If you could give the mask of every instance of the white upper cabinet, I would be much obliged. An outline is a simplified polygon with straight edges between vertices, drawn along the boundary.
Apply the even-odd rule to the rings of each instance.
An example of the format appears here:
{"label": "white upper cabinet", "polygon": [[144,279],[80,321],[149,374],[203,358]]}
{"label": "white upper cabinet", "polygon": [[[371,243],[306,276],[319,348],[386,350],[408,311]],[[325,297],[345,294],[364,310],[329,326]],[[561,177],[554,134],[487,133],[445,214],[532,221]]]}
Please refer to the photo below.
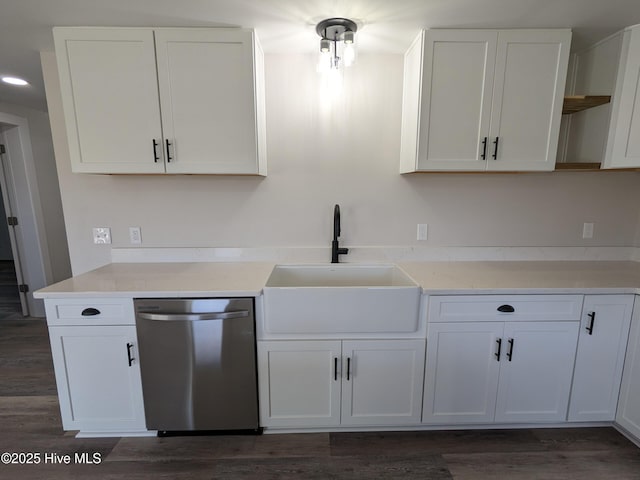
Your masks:
{"label": "white upper cabinet", "polygon": [[403,172],[418,170],[485,170],[486,162],[481,159],[482,148],[478,143],[489,134],[492,82],[496,54],[497,32],[488,30],[484,31],[430,30],[422,33],[410,48],[405,58],[405,77],[401,153]]}
{"label": "white upper cabinet", "polygon": [[[153,30],[124,29],[56,28],[54,32],[64,111],[73,172],[100,173],[164,173],[164,164],[161,155],[162,130],[161,126],[155,60]],[[153,144],[154,139],[159,145],[160,162],[154,162]]]}
{"label": "white upper cabinet", "polygon": [[225,28],[193,29],[97,28],[55,28],[54,33],[65,116],[73,171],[89,173],[155,173],[266,174],[263,54],[252,30]]}
{"label": "white upper cabinet", "polygon": [[572,56],[573,73],[569,91],[576,95],[611,96],[611,102],[568,116],[566,121],[568,134],[565,148],[560,151],[559,161],[569,163],[602,163],[602,169],[640,168],[640,24],[626,29],[602,40],[584,50]]}
{"label": "white upper cabinet", "polygon": [[640,167],[640,26],[636,26],[623,31],[620,59],[617,75],[616,85],[612,100],[611,119],[603,168],[619,168]]}
{"label": "white upper cabinet", "polygon": [[401,145],[401,173],[420,171],[501,171],[554,170],[570,45],[571,31],[564,29],[548,30],[427,30],[422,32],[406,53],[405,62]]}

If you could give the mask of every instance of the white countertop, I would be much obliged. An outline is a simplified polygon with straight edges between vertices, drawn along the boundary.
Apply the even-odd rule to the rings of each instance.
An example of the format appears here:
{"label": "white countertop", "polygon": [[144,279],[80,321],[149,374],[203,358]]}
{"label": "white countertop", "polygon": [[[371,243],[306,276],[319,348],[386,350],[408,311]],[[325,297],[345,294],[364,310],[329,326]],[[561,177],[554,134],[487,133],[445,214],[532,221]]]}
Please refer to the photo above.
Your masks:
{"label": "white countertop", "polygon": [[531,293],[640,293],[640,263],[627,261],[490,261],[475,262],[420,262],[398,263],[400,267],[420,285],[426,294],[465,294]]}
{"label": "white countertop", "polygon": [[198,263],[113,263],[49,286],[34,293],[35,298],[58,298],[74,296],[113,297],[122,296],[145,297],[226,297],[259,296],[274,266],[273,263],[252,262],[216,263],[196,262]]}
{"label": "white countertop", "polygon": [[[400,262],[399,266],[420,285],[426,294],[589,293],[640,293],[640,263],[627,261],[509,261],[457,262]],[[58,298],[78,296],[107,297],[127,296],[145,297],[259,296],[275,264],[267,262],[194,262],[190,263],[114,263],[52,285],[34,293],[35,298]]]}

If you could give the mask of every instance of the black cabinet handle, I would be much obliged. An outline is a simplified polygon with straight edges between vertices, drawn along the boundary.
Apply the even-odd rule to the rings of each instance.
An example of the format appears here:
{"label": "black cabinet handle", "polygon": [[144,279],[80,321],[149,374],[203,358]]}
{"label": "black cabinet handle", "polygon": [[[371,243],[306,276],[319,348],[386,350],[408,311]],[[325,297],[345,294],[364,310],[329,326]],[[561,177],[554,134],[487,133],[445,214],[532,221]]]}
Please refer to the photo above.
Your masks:
{"label": "black cabinet handle", "polygon": [[98,309],[90,307],[91,308],[85,308],[81,313],[82,316],[93,316],[98,315],[101,313]]}
{"label": "black cabinet handle", "polygon": [[158,156],[157,151],[158,141],[157,143],[155,139],[152,140],[153,144],[154,162],[156,163],[158,162],[160,158]]}
{"label": "black cabinet handle", "polygon": [[351,380],[350,379],[350,370],[351,360],[349,356],[347,359],[347,381]]}
{"label": "black cabinet handle", "polygon": [[487,142],[488,138],[486,137],[485,136],[482,142],[483,148],[483,150],[481,155],[481,159],[483,160],[486,160],[487,147]]}
{"label": "black cabinet handle", "polygon": [[595,312],[591,312],[587,315],[590,319],[589,326],[586,327],[586,329],[589,335],[591,335],[593,334],[593,330],[596,313]]}
{"label": "black cabinet handle", "polygon": [[171,162],[172,159],[173,161],[173,157],[170,156],[170,145],[171,147],[172,143],[170,143],[168,139],[165,139],[166,144],[166,148],[167,162]]}
{"label": "black cabinet handle", "polygon": [[515,312],[515,308],[513,306],[506,304],[500,306],[496,309],[500,312],[505,313],[511,313]]}
{"label": "black cabinet handle", "polygon": [[338,377],[338,358],[336,357],[334,357],[334,381],[337,381]]}
{"label": "black cabinet handle", "polygon": [[494,146],[494,152],[492,156],[492,157],[495,161],[497,159],[498,145],[499,141],[499,137],[496,137],[495,141],[493,142]]}
{"label": "black cabinet handle", "polygon": [[497,348],[497,352],[493,355],[495,355],[497,361],[500,361],[501,352],[501,348],[502,340],[501,338],[496,339],[496,341],[498,346]]}
{"label": "black cabinet handle", "polygon": [[514,340],[515,339],[511,338],[508,340],[509,346],[509,350],[507,354],[506,353],[509,362],[513,361],[512,360],[512,357],[514,344]]}
{"label": "black cabinet handle", "polygon": [[127,349],[128,365],[131,366],[132,366],[132,362],[136,359],[132,357],[131,352],[133,345],[132,343],[127,343]]}

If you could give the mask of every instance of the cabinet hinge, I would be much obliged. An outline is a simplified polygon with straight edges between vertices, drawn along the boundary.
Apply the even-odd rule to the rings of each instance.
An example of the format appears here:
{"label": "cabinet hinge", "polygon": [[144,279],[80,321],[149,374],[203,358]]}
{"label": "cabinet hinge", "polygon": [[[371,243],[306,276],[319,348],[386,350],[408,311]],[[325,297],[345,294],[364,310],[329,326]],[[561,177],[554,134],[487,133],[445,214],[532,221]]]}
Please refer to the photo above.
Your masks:
{"label": "cabinet hinge", "polygon": [[11,217],[7,217],[7,221],[9,226],[16,226],[18,225],[18,221],[17,217],[9,216]]}
{"label": "cabinet hinge", "polygon": [[21,293],[25,293],[29,292],[29,286],[26,284],[22,284],[18,285],[19,290]]}
{"label": "cabinet hinge", "polygon": [[6,153],[6,149],[4,144],[0,144],[0,154],[4,154]]}

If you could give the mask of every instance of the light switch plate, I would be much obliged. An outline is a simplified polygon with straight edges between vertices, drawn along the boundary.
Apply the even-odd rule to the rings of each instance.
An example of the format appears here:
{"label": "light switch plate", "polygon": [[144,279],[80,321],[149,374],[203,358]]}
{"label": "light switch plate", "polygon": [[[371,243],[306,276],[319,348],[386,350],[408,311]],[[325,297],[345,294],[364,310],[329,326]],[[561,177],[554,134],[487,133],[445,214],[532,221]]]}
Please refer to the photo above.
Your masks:
{"label": "light switch plate", "polygon": [[93,238],[94,244],[111,244],[111,236],[110,227],[93,227]]}
{"label": "light switch plate", "polygon": [[129,231],[130,243],[133,244],[140,244],[142,243],[141,236],[141,228],[139,227],[129,227]]}
{"label": "light switch plate", "polygon": [[594,223],[584,223],[583,226],[583,233],[582,238],[585,239],[589,239],[593,238],[594,230]]}
{"label": "light switch plate", "polygon": [[417,224],[417,240],[421,241],[425,241],[427,240],[428,232],[428,224]]}

